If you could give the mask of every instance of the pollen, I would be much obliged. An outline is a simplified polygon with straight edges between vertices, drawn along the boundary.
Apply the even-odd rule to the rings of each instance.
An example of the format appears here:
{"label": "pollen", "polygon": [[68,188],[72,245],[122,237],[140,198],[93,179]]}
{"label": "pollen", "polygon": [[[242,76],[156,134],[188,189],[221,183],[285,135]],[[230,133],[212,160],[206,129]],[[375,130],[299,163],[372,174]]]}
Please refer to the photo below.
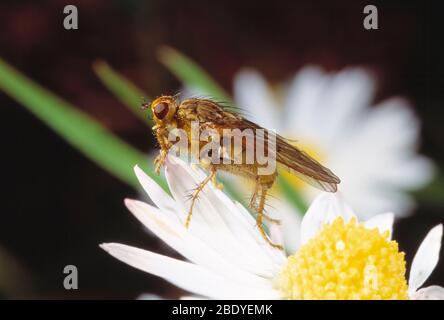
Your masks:
{"label": "pollen", "polygon": [[366,228],[362,223],[358,223],[355,218],[346,223],[342,218],[338,218],[331,223],[323,225],[319,233],[305,244],[293,255],[289,257],[287,263],[276,279],[276,284],[286,299],[338,299],[369,300],[408,299],[408,288],[405,276],[406,271],[405,254],[399,251],[397,242],[390,240],[388,231],[381,234],[377,228],[371,229]]}

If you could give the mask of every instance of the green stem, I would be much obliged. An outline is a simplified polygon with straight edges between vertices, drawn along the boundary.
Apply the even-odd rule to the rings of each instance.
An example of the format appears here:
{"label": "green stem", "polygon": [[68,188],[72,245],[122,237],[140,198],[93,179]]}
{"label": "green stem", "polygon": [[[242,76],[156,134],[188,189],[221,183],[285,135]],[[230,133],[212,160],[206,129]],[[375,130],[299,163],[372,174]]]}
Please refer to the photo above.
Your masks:
{"label": "green stem", "polygon": [[21,104],[83,154],[112,174],[135,188],[140,188],[133,171],[133,166],[138,164],[158,183],[167,191],[167,187],[164,180],[154,174],[152,165],[148,160],[144,153],[127,144],[85,113],[34,82],[16,70],[0,58],[0,89]]}

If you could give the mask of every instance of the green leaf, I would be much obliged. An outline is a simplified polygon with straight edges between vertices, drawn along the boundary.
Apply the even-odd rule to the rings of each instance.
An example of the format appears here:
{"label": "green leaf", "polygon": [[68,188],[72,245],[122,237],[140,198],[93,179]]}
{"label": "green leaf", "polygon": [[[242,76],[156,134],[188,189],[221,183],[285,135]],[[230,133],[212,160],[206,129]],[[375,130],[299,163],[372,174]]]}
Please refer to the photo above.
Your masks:
{"label": "green leaf", "polygon": [[[112,92],[116,97],[125,106],[139,119],[144,123],[151,126],[154,122],[151,119],[151,113],[149,109],[145,112],[140,108],[142,99],[150,100],[150,98],[139,88],[132,82],[117,72],[108,64],[102,60],[98,60],[93,65],[93,69],[98,77],[108,90]],[[148,111],[150,114],[147,115]]]}
{"label": "green leaf", "polygon": [[188,57],[181,53],[170,47],[164,46],[159,49],[159,59],[174,75],[186,85],[192,88],[196,89],[209,95],[213,98],[220,101],[226,102],[231,104],[232,100],[226,92],[209,76],[209,74]]}
{"label": "green leaf", "polygon": [[123,141],[86,114],[34,82],[0,59],[0,89],[21,104],[73,146],[104,169],[135,188],[140,188],[133,171],[133,165],[138,164],[158,183],[167,190],[165,181],[153,173],[153,167],[144,154]]}
{"label": "green leaf", "polygon": [[279,175],[277,181],[280,189],[289,201],[294,207],[298,209],[298,213],[303,216],[307,210],[309,208],[308,207],[303,198],[300,194],[292,185],[287,179],[284,175]]}

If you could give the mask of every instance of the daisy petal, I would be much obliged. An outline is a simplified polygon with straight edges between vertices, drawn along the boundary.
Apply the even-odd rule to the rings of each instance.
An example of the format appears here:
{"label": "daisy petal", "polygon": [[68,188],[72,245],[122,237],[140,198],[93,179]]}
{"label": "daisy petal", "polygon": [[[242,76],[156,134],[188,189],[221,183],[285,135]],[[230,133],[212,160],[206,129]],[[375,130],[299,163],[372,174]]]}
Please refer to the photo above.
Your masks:
{"label": "daisy petal", "polygon": [[428,286],[430,287],[423,288],[414,293],[411,297],[412,300],[444,300],[444,288],[440,286]]}
{"label": "daisy petal", "polygon": [[266,128],[273,129],[277,128],[278,122],[278,116],[279,112],[276,112],[276,103],[263,76],[254,70],[243,70],[237,74],[234,80],[234,94],[235,100],[239,106],[243,108],[246,112],[246,116],[251,120]]}
{"label": "daisy petal", "polygon": [[236,267],[213,250],[204,242],[198,240],[189,232],[186,229],[182,223],[173,221],[163,214],[160,210],[140,201],[127,199],[126,198],[125,203],[127,207],[136,217],[141,223],[167,244],[187,259],[196,264],[200,265],[226,277],[249,286],[263,286],[268,282],[263,278],[243,271]]}
{"label": "daisy petal", "polygon": [[287,202],[277,199],[272,198],[268,201],[270,209],[268,213],[278,217],[281,221],[280,228],[283,235],[283,242],[285,245],[286,252],[291,254],[295,252],[298,248],[300,244],[301,235],[300,235],[302,216],[296,209]]}
{"label": "daisy petal", "polygon": [[353,217],[355,217],[353,210],[343,201],[339,195],[330,193],[321,193],[313,202],[304,217],[301,224],[301,244],[304,244],[318,232],[323,223],[329,223],[339,217],[343,217],[345,221],[349,221]]}
{"label": "daisy petal", "polygon": [[310,128],[313,124],[315,120],[319,120],[318,113],[322,94],[327,87],[330,81],[330,77],[324,74],[321,69],[315,66],[308,66],[301,70],[294,78],[291,84],[286,101],[286,112],[283,123],[283,129],[291,132],[297,129],[297,134],[303,136],[311,131]]}
{"label": "daisy petal", "polygon": [[140,300],[164,300],[161,296],[154,294],[148,293],[144,293],[140,295],[135,299]]}
{"label": "daisy petal", "polygon": [[283,245],[284,241],[283,237],[283,233],[280,225],[273,223],[270,224],[269,229],[270,237],[271,241],[277,244]]}
{"label": "daisy petal", "polygon": [[383,213],[385,214],[380,214],[375,216],[371,218],[365,222],[365,226],[369,229],[378,228],[378,229],[381,234],[388,230],[390,233],[390,237],[392,234],[394,219],[394,214],[392,213]]}
{"label": "daisy petal", "polygon": [[259,299],[271,299],[279,297],[275,290],[258,290],[239,285],[200,266],[161,255],[152,252],[121,244],[113,243],[101,244],[103,249],[116,258],[138,269],[160,277],[170,282],[183,289],[205,297],[224,299],[248,299],[252,298]]}
{"label": "daisy petal", "polygon": [[[265,277],[271,277],[279,266],[276,259],[271,259],[267,253],[271,249],[276,251],[276,258],[284,257],[281,251],[270,247],[260,235],[255,226],[240,222],[236,217],[240,214],[231,201],[231,206],[221,198],[229,199],[220,191],[210,183],[201,191],[193,209],[193,215],[189,230],[193,235],[220,254],[236,264],[241,268]],[[193,169],[180,159],[169,155],[167,159],[165,173],[171,192],[179,206],[184,208],[178,212],[183,215],[183,222],[191,203],[186,199],[190,192],[206,178],[202,170]],[[249,236],[254,232],[255,237]],[[244,215],[249,215],[247,210]]]}
{"label": "daisy petal", "polygon": [[178,211],[177,206],[171,197],[151,178],[136,165],[134,168],[134,171],[138,179],[144,190],[148,195],[153,203],[172,218],[173,218],[177,221],[177,217],[168,213]]}
{"label": "daisy petal", "polygon": [[201,297],[195,296],[182,296],[178,299],[181,300],[204,300],[206,299]]}
{"label": "daisy petal", "polygon": [[411,295],[425,282],[432,272],[438,263],[442,237],[443,229],[442,223],[431,229],[419,247],[416,253],[412,263],[409,279],[409,291]]}

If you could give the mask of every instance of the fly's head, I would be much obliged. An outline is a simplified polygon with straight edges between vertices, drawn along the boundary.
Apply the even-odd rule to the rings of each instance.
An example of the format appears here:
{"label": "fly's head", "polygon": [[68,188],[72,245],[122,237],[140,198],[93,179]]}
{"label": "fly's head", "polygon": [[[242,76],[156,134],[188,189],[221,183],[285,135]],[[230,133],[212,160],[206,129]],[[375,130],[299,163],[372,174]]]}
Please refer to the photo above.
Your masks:
{"label": "fly's head", "polygon": [[170,96],[161,96],[153,101],[150,106],[152,112],[153,118],[156,124],[155,128],[161,127],[165,127],[174,126],[175,122],[175,115],[177,111],[178,107],[177,103],[174,97]]}

